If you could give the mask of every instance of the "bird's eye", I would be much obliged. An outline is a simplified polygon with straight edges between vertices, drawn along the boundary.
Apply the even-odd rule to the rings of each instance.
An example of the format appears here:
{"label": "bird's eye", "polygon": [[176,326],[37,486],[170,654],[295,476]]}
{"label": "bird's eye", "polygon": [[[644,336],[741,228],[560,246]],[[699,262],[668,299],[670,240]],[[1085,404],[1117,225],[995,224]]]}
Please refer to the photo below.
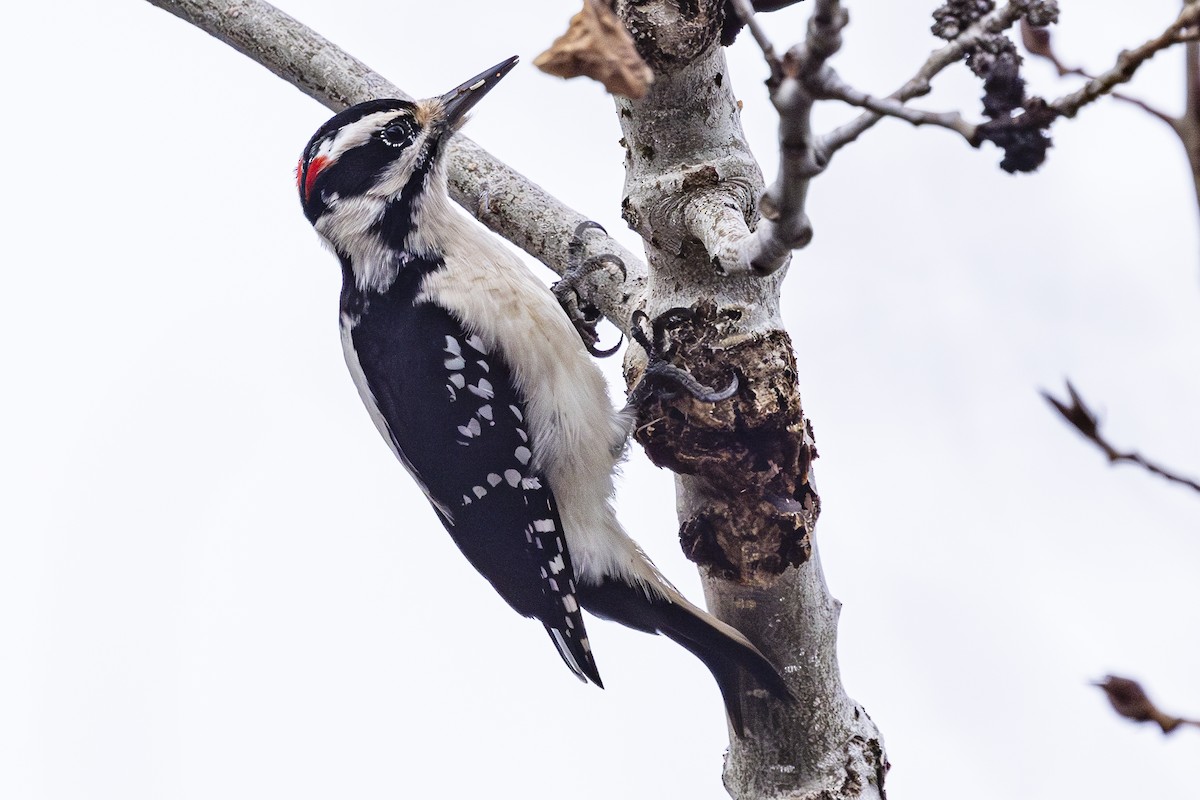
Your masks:
{"label": "bird's eye", "polygon": [[411,144],[416,134],[414,122],[410,117],[401,116],[391,122],[379,132],[380,139],[386,144],[392,147],[402,148]]}

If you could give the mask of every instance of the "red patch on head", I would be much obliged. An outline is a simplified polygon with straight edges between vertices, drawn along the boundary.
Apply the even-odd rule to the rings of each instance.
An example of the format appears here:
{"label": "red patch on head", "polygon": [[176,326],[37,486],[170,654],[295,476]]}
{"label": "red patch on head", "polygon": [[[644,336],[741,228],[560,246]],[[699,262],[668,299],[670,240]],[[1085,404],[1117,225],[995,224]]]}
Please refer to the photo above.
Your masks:
{"label": "red patch on head", "polygon": [[303,167],[303,161],[298,165],[297,174],[297,184],[302,188],[304,200],[308,200],[316,179],[319,174],[331,161],[325,156],[321,155],[314,158],[309,162],[306,172]]}

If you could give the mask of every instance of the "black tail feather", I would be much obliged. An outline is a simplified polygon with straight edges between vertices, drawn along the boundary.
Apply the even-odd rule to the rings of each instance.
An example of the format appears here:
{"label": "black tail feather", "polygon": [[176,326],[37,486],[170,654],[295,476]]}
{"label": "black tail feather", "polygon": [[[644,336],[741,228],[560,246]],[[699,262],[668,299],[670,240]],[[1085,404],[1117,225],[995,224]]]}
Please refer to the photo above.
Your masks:
{"label": "black tail feather", "polygon": [[698,657],[711,672],[720,689],[731,725],[739,737],[745,733],[741,697],[741,677],[745,672],[761,687],[780,700],[794,703],[794,698],[780,674],[759,650],[738,632],[680,597],[678,602],[664,598],[648,598],[644,591],[621,583],[607,581],[599,586],[580,585],[577,590],[580,603],[590,613],[648,633],[662,633]]}

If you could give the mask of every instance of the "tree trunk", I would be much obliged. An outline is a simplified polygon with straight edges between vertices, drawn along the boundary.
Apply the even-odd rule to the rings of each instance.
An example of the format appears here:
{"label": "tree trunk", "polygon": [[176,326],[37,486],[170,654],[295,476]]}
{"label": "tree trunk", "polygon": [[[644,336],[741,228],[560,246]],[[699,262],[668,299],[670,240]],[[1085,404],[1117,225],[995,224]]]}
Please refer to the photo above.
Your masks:
{"label": "tree trunk", "polygon": [[[686,397],[652,398],[640,407],[637,437],[655,463],[676,470],[681,543],[702,572],[709,609],[744,632],[783,670],[798,701],[791,708],[747,686],[745,737],[732,736],[725,771],[725,784],[734,798],[882,798],[887,763],[880,735],[866,713],[845,694],[836,662],[836,630],[839,604],[829,594],[812,541],[820,500],[811,480],[815,446],[800,403],[793,350],[779,314],[779,293],[786,268],[766,277],[724,275],[704,243],[727,239],[731,228],[753,229],[765,183],[743,135],[723,50],[718,43],[723,5],[717,0],[689,3],[666,0],[620,0],[617,9],[656,78],[643,100],[616,100],[626,151],[624,218],[646,243],[648,274],[639,306],[652,319],[671,308],[690,307],[695,318],[671,330],[672,360],[710,386],[727,386],[731,372],[739,377],[740,389],[731,400],[709,405]],[[645,353],[632,346],[626,361],[627,380],[634,384],[645,365]]]}

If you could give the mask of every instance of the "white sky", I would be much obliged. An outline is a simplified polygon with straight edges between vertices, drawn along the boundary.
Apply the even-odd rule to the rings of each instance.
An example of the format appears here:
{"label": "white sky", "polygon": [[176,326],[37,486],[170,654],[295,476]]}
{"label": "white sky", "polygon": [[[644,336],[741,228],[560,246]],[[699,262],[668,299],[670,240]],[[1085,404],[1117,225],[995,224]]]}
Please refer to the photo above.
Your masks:
{"label": "white sky", "polygon": [[[539,625],[516,617],[460,557],[363,412],[341,358],[335,325],[339,271],[302,218],[291,178],[297,154],[328,112],[255,64],[147,3],[14,3],[6,12],[7,113],[0,355],[7,377],[0,405],[0,798],[74,799],[416,797],[719,798],[725,727],[717,690],[703,667],[675,645],[596,621],[589,627],[608,690],[581,686],[562,666]],[[844,603],[840,652],[846,685],[884,731],[895,798],[1186,797],[1194,793],[1200,730],[1163,737],[1115,718],[1089,681],[1111,671],[1141,678],[1165,708],[1200,717],[1200,497],[1131,468],[1112,468],[1054,417],[1036,392],[1070,377],[1106,414],[1110,436],[1194,475],[1200,472],[1200,264],[1194,195],[1179,144],[1160,121],[1108,101],[1057,127],[1049,164],[1035,177],[1002,175],[994,148],[975,152],[947,133],[885,123],[843,152],[810,192],[816,241],[798,256],[785,289],[784,309],[799,352],[802,397],[817,429],[824,508],[818,536],[831,589]],[[476,111],[468,135],[637,247],[620,220],[621,154],[610,102],[596,86],[545,77],[528,64],[563,28],[576,3],[293,1],[279,4],[416,95],[437,94],[514,52],[526,61]],[[835,66],[860,88],[886,94],[931,50],[929,2],[850,3],[853,23]],[[1176,0],[1064,0],[1063,55],[1098,69],[1172,19]],[[698,599],[698,580],[676,549],[671,478],[635,457],[620,488],[622,516],[669,576]],[[729,54],[749,136],[771,175],[774,133],[760,62],[746,36]],[[1182,101],[1181,53],[1159,55],[1131,89],[1175,112]],[[957,68],[925,106],[977,108],[978,84]],[[785,47],[803,31],[803,9],[767,18],[775,43]],[[1046,70],[1034,65],[1035,91],[1058,94]]]}

